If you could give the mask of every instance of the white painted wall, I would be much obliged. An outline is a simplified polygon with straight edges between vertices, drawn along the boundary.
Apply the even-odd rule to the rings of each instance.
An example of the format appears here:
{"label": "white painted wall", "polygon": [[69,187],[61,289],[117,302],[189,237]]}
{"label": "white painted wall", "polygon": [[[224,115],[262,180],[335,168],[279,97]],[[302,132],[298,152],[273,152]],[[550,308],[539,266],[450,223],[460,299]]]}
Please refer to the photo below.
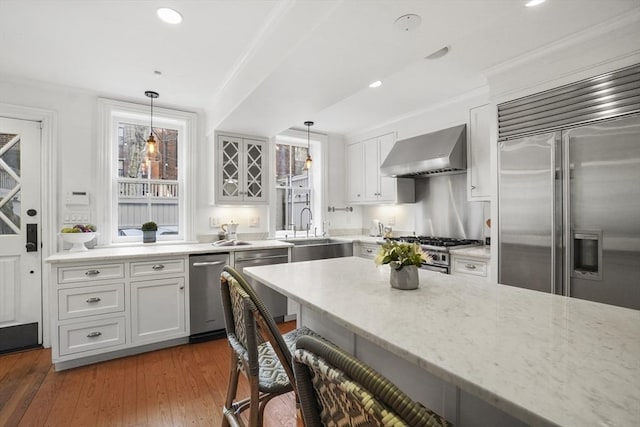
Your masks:
{"label": "white painted wall", "polygon": [[[97,175],[99,158],[97,135],[97,98],[110,96],[95,92],[45,83],[5,78],[0,77],[0,91],[3,103],[48,110],[55,112],[57,122],[56,126],[57,134],[54,136],[57,140],[58,151],[56,155],[54,170],[58,177],[57,200],[54,216],[55,227],[48,239],[57,239],[56,234],[62,223],[64,212],[70,209],[77,211],[89,211],[90,222],[95,223],[99,229],[105,227],[97,222],[96,201],[101,195],[98,190],[98,179]],[[87,206],[66,207],[64,203],[64,195],[72,191],[88,191],[91,203]],[[198,190],[197,195],[202,193],[201,185],[206,185],[208,180],[199,176],[206,173],[208,168],[199,166]],[[198,114],[198,135],[202,135],[205,120],[202,114]],[[205,157],[200,155],[204,148],[200,138],[196,137],[196,148],[199,158]]]}

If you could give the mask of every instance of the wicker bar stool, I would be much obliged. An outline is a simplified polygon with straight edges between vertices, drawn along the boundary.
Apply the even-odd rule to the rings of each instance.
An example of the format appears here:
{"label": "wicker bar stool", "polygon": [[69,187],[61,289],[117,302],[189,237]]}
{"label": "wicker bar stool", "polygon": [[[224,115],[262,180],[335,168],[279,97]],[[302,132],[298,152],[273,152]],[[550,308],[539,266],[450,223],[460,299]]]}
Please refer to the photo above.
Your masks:
{"label": "wicker bar stool", "polygon": [[452,425],[434,412],[411,399],[383,376],[357,359],[324,340],[309,336],[301,336],[297,341],[293,361],[297,390],[304,421],[306,427],[332,426],[439,427]]}
{"label": "wicker bar stool", "polygon": [[[282,335],[265,305],[241,274],[226,265],[220,278],[222,298],[227,336],[231,351],[230,376],[225,404],[223,409],[224,415],[222,426],[244,426],[239,414],[249,408],[249,426],[254,427],[261,426],[265,407],[270,400],[277,396],[294,390],[294,380],[292,364],[292,352],[299,335],[313,333],[307,328],[301,328]],[[237,401],[237,389],[240,372],[246,374],[250,387],[250,395]]]}

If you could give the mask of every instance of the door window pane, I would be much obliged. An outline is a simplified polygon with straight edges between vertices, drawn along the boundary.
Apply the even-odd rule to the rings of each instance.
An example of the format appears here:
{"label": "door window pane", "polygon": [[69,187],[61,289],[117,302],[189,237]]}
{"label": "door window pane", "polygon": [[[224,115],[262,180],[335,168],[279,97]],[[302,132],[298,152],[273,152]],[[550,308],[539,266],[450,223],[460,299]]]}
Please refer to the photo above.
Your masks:
{"label": "door window pane", "polygon": [[21,171],[20,168],[21,155],[20,148],[20,136],[15,134],[8,134],[0,133],[0,152],[4,151],[0,156],[0,214],[0,234],[4,235],[11,234],[19,234],[21,225],[20,182]]}

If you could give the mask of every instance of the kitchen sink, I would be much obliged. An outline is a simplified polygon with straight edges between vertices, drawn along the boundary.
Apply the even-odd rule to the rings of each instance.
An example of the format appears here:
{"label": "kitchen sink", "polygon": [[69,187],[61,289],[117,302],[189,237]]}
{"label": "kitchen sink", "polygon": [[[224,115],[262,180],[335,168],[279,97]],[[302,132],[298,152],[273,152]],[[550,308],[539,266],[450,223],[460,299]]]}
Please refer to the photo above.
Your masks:
{"label": "kitchen sink", "polygon": [[325,259],[349,256],[353,256],[353,243],[342,240],[327,238],[312,238],[308,239],[301,239],[283,240],[294,245],[292,249],[292,262],[306,261],[310,260]]}

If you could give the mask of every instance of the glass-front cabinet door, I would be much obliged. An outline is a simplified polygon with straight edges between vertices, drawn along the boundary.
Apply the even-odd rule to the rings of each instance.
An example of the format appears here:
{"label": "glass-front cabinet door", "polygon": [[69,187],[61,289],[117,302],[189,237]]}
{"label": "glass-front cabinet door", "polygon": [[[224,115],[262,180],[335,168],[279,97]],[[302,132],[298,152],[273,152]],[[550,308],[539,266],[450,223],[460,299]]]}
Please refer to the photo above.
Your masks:
{"label": "glass-front cabinet door", "polygon": [[266,156],[267,150],[265,141],[222,135],[218,135],[217,144],[217,162],[216,203],[263,203],[267,201],[266,194],[266,169],[267,165]]}

